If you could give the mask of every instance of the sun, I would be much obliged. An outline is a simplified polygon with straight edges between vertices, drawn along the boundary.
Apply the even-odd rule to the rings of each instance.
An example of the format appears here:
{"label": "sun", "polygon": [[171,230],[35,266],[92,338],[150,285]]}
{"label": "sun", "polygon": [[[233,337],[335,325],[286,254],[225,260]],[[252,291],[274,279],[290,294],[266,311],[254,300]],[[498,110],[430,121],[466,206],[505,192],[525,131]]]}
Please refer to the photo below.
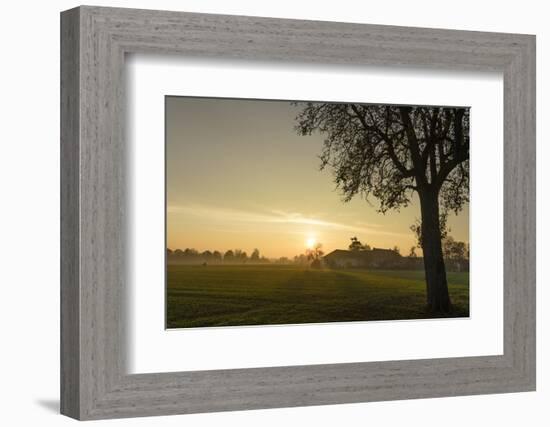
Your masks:
{"label": "sun", "polygon": [[316,243],[316,238],[313,236],[309,236],[306,241],[306,247],[309,249],[313,249]]}

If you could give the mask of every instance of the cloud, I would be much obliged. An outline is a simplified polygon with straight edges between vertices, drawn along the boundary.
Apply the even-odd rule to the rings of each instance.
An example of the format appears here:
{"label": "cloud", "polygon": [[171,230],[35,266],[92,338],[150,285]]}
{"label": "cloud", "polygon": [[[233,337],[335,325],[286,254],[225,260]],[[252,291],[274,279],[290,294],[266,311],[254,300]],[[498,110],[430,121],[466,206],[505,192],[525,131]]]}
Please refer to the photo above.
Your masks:
{"label": "cloud", "polygon": [[378,224],[369,225],[364,223],[356,224],[348,224],[340,222],[329,221],[304,215],[297,212],[289,212],[281,210],[259,211],[250,211],[196,204],[190,204],[188,205],[168,206],[167,211],[170,214],[182,214],[199,218],[213,220],[221,223],[263,224],[271,224],[275,225],[280,224],[311,226],[330,230],[374,234],[402,236],[402,233],[397,233],[380,229]]}

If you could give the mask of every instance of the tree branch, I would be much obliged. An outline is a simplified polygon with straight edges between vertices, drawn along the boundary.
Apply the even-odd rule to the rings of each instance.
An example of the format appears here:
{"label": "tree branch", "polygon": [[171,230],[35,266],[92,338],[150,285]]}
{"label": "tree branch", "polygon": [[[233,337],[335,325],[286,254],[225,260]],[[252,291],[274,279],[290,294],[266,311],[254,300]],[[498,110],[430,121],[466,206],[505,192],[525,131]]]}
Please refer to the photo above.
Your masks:
{"label": "tree branch", "polygon": [[395,167],[397,168],[404,178],[411,177],[415,175],[414,169],[407,169],[401,162],[397,156],[395,150],[392,139],[387,137],[387,135],[382,132],[375,126],[371,126],[366,122],[365,117],[359,110],[355,104],[350,104],[351,107],[361,124],[366,131],[374,132],[382,139],[386,142],[387,149],[386,151],[388,155],[392,161]]}
{"label": "tree branch", "polygon": [[399,107],[400,114],[406,133],[409,144],[409,150],[410,150],[415,172],[415,176],[420,184],[425,185],[426,183],[425,168],[422,167],[423,165],[421,158],[418,142],[414,128],[409,115],[411,108],[409,107]]}

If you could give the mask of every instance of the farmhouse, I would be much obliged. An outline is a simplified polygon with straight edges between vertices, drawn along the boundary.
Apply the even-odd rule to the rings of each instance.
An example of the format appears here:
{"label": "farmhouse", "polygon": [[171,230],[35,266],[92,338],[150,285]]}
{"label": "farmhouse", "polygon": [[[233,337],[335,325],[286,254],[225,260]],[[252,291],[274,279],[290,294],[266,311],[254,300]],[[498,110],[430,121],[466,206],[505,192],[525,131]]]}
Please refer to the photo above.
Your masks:
{"label": "farmhouse", "polygon": [[332,268],[398,268],[402,266],[403,262],[403,257],[396,251],[389,249],[374,248],[371,250],[364,250],[354,251],[337,249],[324,256],[323,259],[326,265]]}

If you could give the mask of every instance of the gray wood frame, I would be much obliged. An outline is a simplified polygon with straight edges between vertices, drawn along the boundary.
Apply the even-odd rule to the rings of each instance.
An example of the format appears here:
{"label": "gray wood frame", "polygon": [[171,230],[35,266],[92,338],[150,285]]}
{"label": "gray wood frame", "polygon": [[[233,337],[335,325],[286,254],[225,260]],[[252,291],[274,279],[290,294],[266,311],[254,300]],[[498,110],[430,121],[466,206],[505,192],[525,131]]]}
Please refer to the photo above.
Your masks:
{"label": "gray wood frame", "polygon": [[[529,391],[535,389],[535,36],[459,31],[157,11],[91,7],[84,6],[61,13],[61,412],[78,420],[299,406],[475,394]],[[128,375],[125,369],[125,282],[126,272],[124,94],[124,54],[135,52],[166,53],[192,56],[292,61],[301,63],[372,64],[442,68],[456,70],[495,70],[504,74],[504,354],[496,356],[397,361]]]}

